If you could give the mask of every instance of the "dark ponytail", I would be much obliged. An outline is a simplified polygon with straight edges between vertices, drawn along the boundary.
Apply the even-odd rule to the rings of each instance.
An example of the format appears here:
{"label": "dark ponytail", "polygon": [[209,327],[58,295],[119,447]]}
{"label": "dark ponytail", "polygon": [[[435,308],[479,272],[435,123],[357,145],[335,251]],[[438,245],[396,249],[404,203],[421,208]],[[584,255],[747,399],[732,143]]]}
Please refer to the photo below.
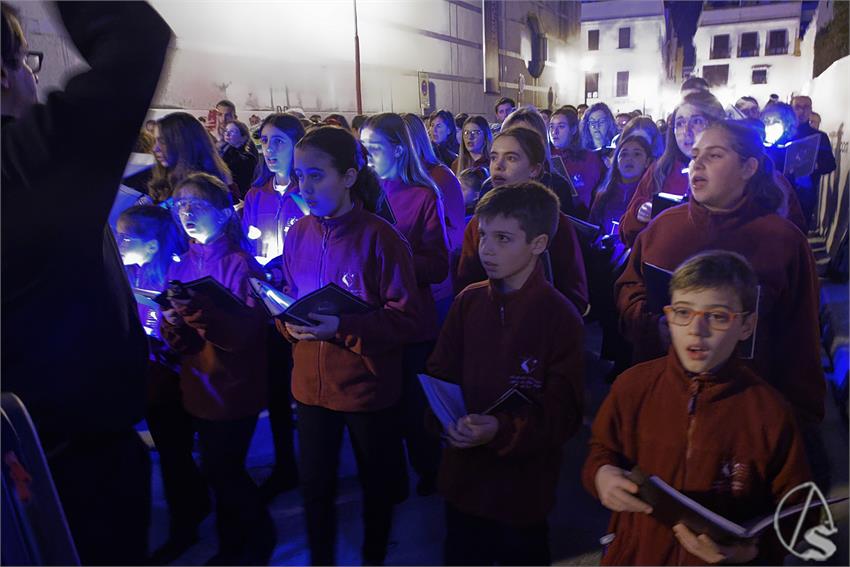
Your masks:
{"label": "dark ponytail", "polygon": [[357,177],[351,188],[352,194],[362,202],[365,209],[373,213],[380,209],[385,199],[384,193],[375,174],[367,165],[365,151],[350,131],[334,125],[326,125],[310,129],[297,144],[295,148],[302,148],[309,147],[320,151],[330,156],[332,164],[338,173],[342,175],[350,169],[356,169]]}

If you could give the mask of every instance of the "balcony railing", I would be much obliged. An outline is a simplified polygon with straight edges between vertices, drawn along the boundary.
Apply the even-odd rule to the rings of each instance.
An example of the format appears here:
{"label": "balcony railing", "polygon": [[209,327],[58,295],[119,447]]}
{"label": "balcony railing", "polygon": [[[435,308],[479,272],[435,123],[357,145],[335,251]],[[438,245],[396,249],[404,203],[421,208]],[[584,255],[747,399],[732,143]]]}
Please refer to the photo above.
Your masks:
{"label": "balcony railing", "polygon": [[738,50],[738,57],[755,57],[759,56],[759,48],[746,49],[740,48]]}
{"label": "balcony railing", "polygon": [[730,58],[730,51],[729,47],[724,49],[712,49],[710,53],[710,59],[725,59]]}
{"label": "balcony railing", "polygon": [[788,48],[789,48],[788,44],[780,46],[769,46],[766,50],[766,55],[781,55],[788,54]]}

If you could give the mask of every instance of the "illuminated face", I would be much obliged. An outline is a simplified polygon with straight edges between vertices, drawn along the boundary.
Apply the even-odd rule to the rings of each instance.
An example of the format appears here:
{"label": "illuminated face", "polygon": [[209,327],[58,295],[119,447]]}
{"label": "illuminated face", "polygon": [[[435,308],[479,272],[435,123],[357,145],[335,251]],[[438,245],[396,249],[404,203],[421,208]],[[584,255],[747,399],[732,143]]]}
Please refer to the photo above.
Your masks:
{"label": "illuminated face", "polygon": [[810,97],[806,96],[796,96],[792,101],[792,107],[797,118],[797,123],[801,125],[808,123],[812,112],[812,101]]}
{"label": "illuminated face", "polygon": [[694,106],[688,103],[685,103],[678,107],[674,124],[674,131],[677,144],[680,150],[685,156],[690,157],[691,153],[696,137],[706,129],[709,123],[706,117]]}
{"label": "illuminated face", "polygon": [[464,144],[468,152],[472,154],[479,155],[483,152],[485,141],[485,135],[480,126],[474,123],[471,123],[464,126],[463,133]]}
{"label": "illuminated face", "polygon": [[241,132],[235,123],[231,122],[224,128],[224,140],[230,145],[239,148],[243,147],[246,143],[247,139]]}
{"label": "illuminated face", "polygon": [[606,139],[606,134],[609,130],[610,126],[610,119],[604,110],[596,110],[589,115],[587,121],[588,125],[588,129],[592,137],[595,148],[601,148],[607,146],[610,140]]}
{"label": "illuminated face", "polygon": [[306,145],[306,147],[295,149],[294,166],[294,171],[299,183],[300,192],[309,208],[312,215],[322,218],[332,218],[348,212],[351,208],[350,188],[357,179],[357,171],[353,168],[341,175],[333,165],[332,158],[326,153]]}
{"label": "illuminated face", "polygon": [[201,196],[200,190],[194,184],[183,184],[175,191],[173,211],[187,235],[203,244],[213,241],[220,234],[223,227],[233,213],[232,209],[219,210],[212,204]]}
{"label": "illuminated face", "polygon": [[508,115],[512,113],[516,109],[513,105],[509,103],[504,103],[496,107],[496,117],[498,122],[501,123],[506,119]]}
{"label": "illuminated face", "polygon": [[497,138],[494,142],[490,154],[490,167],[491,177],[494,187],[528,181],[537,178],[541,173],[543,164],[532,164],[528,156],[519,143],[513,136],[504,135]]}
{"label": "illuminated face", "polygon": [[632,181],[642,176],[649,162],[650,157],[646,153],[643,147],[637,142],[630,140],[624,143],[618,151],[617,160],[617,165],[621,176],[624,181]]}
{"label": "illuminated face", "polygon": [[401,156],[403,149],[399,146],[395,146],[382,134],[370,128],[364,128],[361,132],[361,143],[368,153],[368,164],[380,179],[395,179],[398,175],[398,161]]}
{"label": "illuminated face", "polygon": [[559,149],[566,149],[569,145],[575,130],[571,128],[567,117],[560,114],[556,114],[552,116],[549,125],[549,132],[552,145]]}
{"label": "illuminated face", "polygon": [[786,137],[786,128],[779,114],[775,113],[765,113],[762,119],[762,121],[765,127],[765,142],[770,145],[775,144]]}
{"label": "illuminated face", "polygon": [[621,114],[616,117],[615,122],[618,132],[622,132],[625,127],[631,119],[630,115]]}
{"label": "illuminated face", "polygon": [[430,130],[431,136],[431,140],[436,144],[440,144],[445,143],[450,133],[450,129],[443,118],[439,117],[435,117],[432,121]]}
{"label": "illuminated face", "polygon": [[117,242],[122,259],[124,265],[137,265],[141,267],[150,262],[155,256],[158,250],[159,245],[156,239],[145,240],[135,233],[124,219],[120,218],[116,224],[116,236]]}
{"label": "illuminated face", "polygon": [[170,165],[168,158],[168,150],[163,139],[160,126],[158,124],[154,126],[154,135],[155,139],[154,146],[152,151],[155,158],[160,165],[167,169]]}
{"label": "illuminated face", "polygon": [[709,129],[704,132],[693,147],[693,156],[690,162],[689,177],[692,195],[695,200],[711,210],[727,210],[733,208],[743,195],[747,181],[753,176],[759,164],[755,158],[744,159],[732,149],[726,134],[718,129]]}
{"label": "illuminated face", "polygon": [[[672,313],[666,314],[673,347],[682,365],[687,371],[695,373],[713,371],[727,361],[733,353],[739,341],[746,340],[751,335],[755,321],[755,315],[742,316],[738,314],[743,310],[738,294],[729,288],[696,289],[674,290],[671,300]],[[688,317],[692,317],[690,323],[678,326],[675,321],[685,321]],[[719,330],[715,327],[728,327],[724,330]],[[694,310],[704,312],[693,314]]]}
{"label": "illuminated face", "polygon": [[260,139],[263,156],[266,164],[270,171],[276,174],[281,178],[285,178],[289,177],[292,164],[294,144],[287,134],[271,124],[267,124],[262,128]]}
{"label": "illuminated face", "polygon": [[546,235],[541,235],[527,243],[526,233],[521,227],[516,218],[497,215],[489,218],[485,217],[479,217],[479,239],[478,254],[488,278],[496,280],[508,280],[524,272],[537,258],[534,252],[540,253],[544,250],[547,239]]}

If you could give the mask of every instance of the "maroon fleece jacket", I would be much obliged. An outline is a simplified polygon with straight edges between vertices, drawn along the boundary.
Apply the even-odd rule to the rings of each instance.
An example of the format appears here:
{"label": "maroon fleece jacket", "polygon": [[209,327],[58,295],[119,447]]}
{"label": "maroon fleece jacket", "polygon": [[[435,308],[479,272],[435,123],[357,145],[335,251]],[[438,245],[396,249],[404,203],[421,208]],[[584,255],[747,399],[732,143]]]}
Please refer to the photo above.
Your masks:
{"label": "maroon fleece jacket", "polygon": [[288,233],[284,253],[284,292],[296,299],[333,282],[375,307],[374,311],[365,314],[341,316],[337,335],[330,341],[294,341],[281,322],[277,321],[278,328],[293,344],[292,394],[299,402],[339,411],[374,411],[392,406],[400,398],[402,379],[402,345],[413,341],[421,320],[419,300],[410,249],[401,235],[386,221],[364,209],[357,201],[353,210],[339,217],[324,220],[309,214],[296,222]]}
{"label": "maroon fleece jacket", "polygon": [[[582,473],[583,485],[596,498],[595,473],[605,464],[628,470],[638,466],[645,475],[655,475],[708,508],[739,524],[772,513],[786,492],[811,479],[801,437],[791,409],[778,393],[739,360],[732,359],[714,375],[688,375],[672,349],[667,356],[635,366],[618,377],[594,420],[589,451]],[[609,526],[614,538],[602,558],[602,565],[695,565],[704,563],[680,546],[671,529],[645,513],[613,513]],[[770,537],[774,531],[770,528],[760,543],[760,558],[768,564],[781,564],[784,551]]]}
{"label": "maroon fleece jacket", "polygon": [[499,291],[492,282],[481,282],[468,287],[455,299],[427,367],[430,375],[460,384],[468,413],[482,413],[513,385],[536,402],[511,412],[498,412],[499,430],[494,439],[485,445],[469,449],[445,448],[438,478],[439,491],[451,504],[466,513],[514,525],[530,525],[542,522],[554,505],[561,458],[560,447],[577,431],[582,419],[584,377],[583,322],[575,306],[545,280],[540,264],[520,290],[506,294]]}
{"label": "maroon fleece jacket", "polygon": [[755,357],[758,374],[785,395],[802,421],[820,422],[824,414],[825,383],[820,356],[818,317],[818,282],[814,259],[806,237],[789,221],[764,210],[747,195],[734,210],[721,213],[713,213],[693,200],[665,211],[650,223],[637,238],[624,272],[614,286],[623,331],[635,347],[636,362],[662,355],[666,349],[660,343],[658,328],[659,314],[648,313],[646,309],[647,292],[643,274],[643,262],[673,271],[685,260],[697,253],[714,249],[738,252],[752,264],[761,286]]}

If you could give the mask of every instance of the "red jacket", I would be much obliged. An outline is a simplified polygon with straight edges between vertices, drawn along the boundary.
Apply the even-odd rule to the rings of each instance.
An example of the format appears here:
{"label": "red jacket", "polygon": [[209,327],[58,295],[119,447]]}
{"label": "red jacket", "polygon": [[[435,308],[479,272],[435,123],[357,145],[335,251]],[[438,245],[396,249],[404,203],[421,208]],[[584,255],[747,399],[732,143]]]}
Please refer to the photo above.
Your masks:
{"label": "red jacket", "polygon": [[[618,377],[594,420],[589,452],[582,473],[584,487],[597,499],[595,476],[601,465],[612,465],[629,471],[637,465],[644,474],[658,476],[673,487],[734,522],[740,523],[773,513],[782,497],[793,488],[811,479],[801,437],[790,408],[780,395],[739,360],[731,360],[714,376],[689,377],[671,348],[667,356],[633,367]],[[680,546],[671,529],[644,513],[612,513],[609,530],[615,537],[601,560],[603,565],[693,565],[704,563]],[[772,529],[760,542],[760,557],[770,564],[780,564],[785,551],[770,543]]]}
{"label": "red jacket", "polygon": [[432,189],[420,186],[408,186],[399,179],[380,181],[397,221],[395,227],[407,240],[412,251],[417,284],[422,308],[420,326],[420,331],[415,338],[417,342],[435,339],[438,333],[437,312],[430,286],[444,281],[449,276],[449,253],[444,205],[442,201]]}
{"label": "red jacket", "polygon": [[[637,218],[638,209],[644,203],[652,200],[653,195],[657,193],[655,186],[654,172],[658,166],[658,161],[654,161],[644,173],[625,212],[621,218],[619,228],[621,241],[628,247],[633,246],[638,234],[646,227],[647,223],[640,222]],[[687,195],[689,191],[689,180],[687,172],[682,172],[688,164],[677,160],[672,166],[669,173],[666,177],[660,192],[678,195]]]}
{"label": "red jacket", "polygon": [[465,208],[463,195],[460,183],[449,168],[440,163],[429,168],[429,174],[441,191],[445,212],[445,221],[448,244],[450,264],[449,276],[443,282],[431,286],[432,293],[436,302],[453,296],[453,276],[458,261],[463,240],[463,234],[465,226]]}
{"label": "red jacket", "polygon": [[[578,237],[572,225],[564,213],[560,212],[558,228],[548,248],[551,263],[553,286],[570,300],[582,314],[587,310],[589,298],[585,268]],[[477,216],[473,216],[467,226],[464,235],[464,241],[455,282],[455,289],[459,291],[469,284],[488,279],[480,260],[478,253],[479,238]]]}
{"label": "red jacket", "polygon": [[253,226],[261,231],[261,237],[252,241],[256,246],[255,256],[276,257],[282,253],[283,243],[288,230],[297,220],[304,216],[303,212],[291,197],[292,194],[300,194],[297,182],[293,180],[282,195],[274,189],[275,179],[273,175],[264,185],[251,187],[245,196],[242,217],[243,230],[248,234],[249,226]]}
{"label": "red jacket", "polygon": [[583,321],[574,306],[545,280],[540,264],[520,290],[508,294],[500,293],[490,281],[470,285],[455,299],[427,367],[430,374],[461,385],[467,411],[481,414],[514,384],[539,405],[525,407],[511,413],[496,413],[500,428],[495,438],[486,445],[470,449],[445,448],[438,479],[440,492],[452,505],[469,514],[515,525],[542,523],[554,505],[561,458],[560,447],[577,431],[582,419],[584,379]]}
{"label": "red jacket", "polygon": [[607,168],[598,152],[585,150],[559,149],[552,146],[552,155],[561,157],[578,195],[577,202],[573,203],[575,207],[590,210],[596,190],[607,174]]}
{"label": "red jacket", "polygon": [[189,251],[180,262],[172,263],[166,279],[188,282],[210,275],[249,306],[240,312],[224,311],[203,297],[198,297],[183,318],[184,323],[174,326],[163,318],[161,322],[161,332],[164,340],[181,355],[180,383],[184,407],[193,416],[209,420],[232,420],[256,415],[266,406],[267,384],[267,361],[266,346],[267,316],[250,291],[249,277],[264,278],[261,268],[249,254],[223,236],[206,246],[191,240]]}
{"label": "red jacket", "polygon": [[623,331],[636,347],[636,362],[662,355],[665,351],[659,340],[657,328],[658,315],[645,312],[646,293],[642,263],[647,262],[671,271],[696,253],[714,249],[728,250],[741,254],[752,264],[761,286],[755,360],[760,375],[785,395],[802,420],[820,422],[824,412],[825,385],[820,356],[818,317],[818,282],[814,259],[806,238],[793,224],[773,213],[767,213],[747,196],[732,212],[713,213],[694,201],[663,211],[638,237],[624,272],[616,283],[615,290]]}
{"label": "red jacket", "polygon": [[612,221],[619,222],[636,189],[638,181],[634,181],[630,183],[617,183],[612,181],[607,190],[603,193],[596,193],[588,220],[590,222],[601,226],[604,234],[611,234],[615,226]]}
{"label": "red jacket", "polygon": [[333,282],[375,307],[375,311],[366,314],[341,316],[337,336],[331,341],[294,341],[278,320],[278,328],[293,344],[292,394],[299,402],[340,411],[372,411],[389,407],[400,398],[402,379],[402,345],[413,341],[422,319],[412,259],[408,245],[389,223],[365,210],[357,203],[352,211],[334,219],[322,219],[309,215],[296,222],[288,233],[283,265],[285,286],[283,291],[296,299]]}

